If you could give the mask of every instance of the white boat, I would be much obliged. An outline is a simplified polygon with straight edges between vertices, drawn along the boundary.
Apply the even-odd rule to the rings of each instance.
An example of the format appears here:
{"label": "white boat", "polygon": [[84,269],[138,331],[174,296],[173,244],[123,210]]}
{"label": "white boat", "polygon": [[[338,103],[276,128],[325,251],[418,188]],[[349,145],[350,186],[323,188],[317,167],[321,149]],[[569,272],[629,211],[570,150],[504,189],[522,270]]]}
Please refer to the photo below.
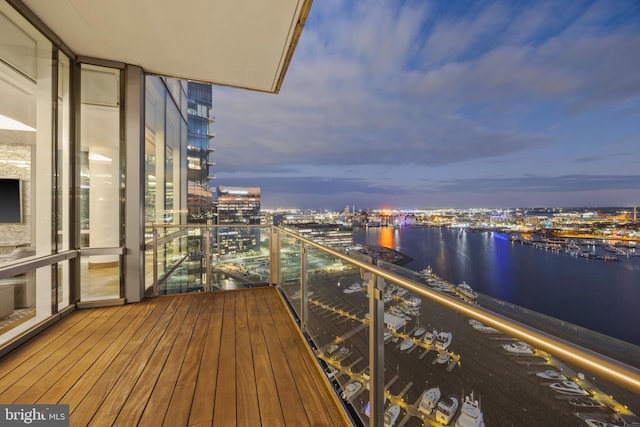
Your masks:
{"label": "white boat", "polygon": [[573,395],[584,396],[589,394],[589,392],[585,390],[578,384],[573,381],[566,380],[560,382],[551,384],[550,386],[553,390],[563,394],[568,394]]}
{"label": "white boat", "polygon": [[326,376],[330,379],[334,378],[335,376],[339,371],[338,369],[331,365],[324,369]]}
{"label": "white boat", "polygon": [[435,340],[438,334],[438,331],[435,329],[431,330],[433,331],[427,331],[424,336],[423,341],[424,342],[428,344],[432,344]]}
{"label": "white boat", "polygon": [[450,354],[445,351],[441,351],[440,353],[439,351],[437,358],[436,357],[436,362],[439,364],[444,364],[448,363],[449,359],[450,359],[449,355]]}
{"label": "white boat", "polygon": [[401,409],[399,405],[393,405],[388,408],[387,409],[384,414],[384,426],[387,427],[392,427],[394,426],[396,421],[399,416]]}
{"label": "white boat", "polygon": [[604,404],[596,400],[586,397],[577,397],[569,400],[569,403],[574,406],[582,408],[599,408],[604,407]]}
{"label": "white boat", "polygon": [[498,333],[501,332],[492,327],[486,326],[480,322],[474,319],[469,319],[469,323],[474,329],[484,333]]}
{"label": "white boat", "polygon": [[400,346],[400,350],[403,351],[408,350],[415,346],[415,342],[413,339],[409,338],[406,339],[401,342]]}
{"label": "white boat", "polygon": [[326,353],[329,354],[334,353],[340,347],[336,344],[333,344],[328,347],[327,346]]}
{"label": "white boat", "polygon": [[405,296],[409,291],[406,289],[402,288],[396,292],[396,295],[400,297]]}
{"label": "white boat", "polygon": [[407,305],[416,307],[421,305],[422,301],[423,300],[419,297],[415,296],[416,297],[412,297],[405,301]]}
{"label": "white boat", "polygon": [[614,424],[595,419],[585,419],[585,422],[588,426],[593,427],[623,427],[623,426],[616,424]]}
{"label": "white boat", "polygon": [[422,327],[419,327],[419,328],[415,330],[413,334],[415,337],[419,337],[424,335],[426,331],[426,328]]}
{"label": "white boat", "polygon": [[384,334],[383,339],[385,343],[392,339],[393,337],[393,335],[391,331],[387,329],[384,332]]}
{"label": "white boat", "polygon": [[434,387],[425,391],[422,396],[421,400],[418,407],[419,412],[429,415],[433,412],[441,396],[441,392],[439,387]]}
{"label": "white boat", "polygon": [[563,381],[567,379],[567,377],[554,370],[547,370],[545,371],[536,373],[536,376],[542,379],[547,380],[559,381]]}
{"label": "white boat", "polygon": [[478,295],[470,286],[463,281],[462,283],[457,286],[457,288],[458,292],[468,298],[473,300],[477,299]]}
{"label": "white boat", "polygon": [[461,409],[461,413],[455,424],[455,427],[485,427],[482,410],[481,412],[478,401],[474,399],[473,392],[470,395],[466,397]]}
{"label": "white boat", "polygon": [[362,288],[360,284],[356,283],[350,286],[343,291],[346,294],[350,294],[363,291],[362,290]]}
{"label": "white boat", "polygon": [[456,412],[459,405],[458,397],[452,395],[443,399],[437,404],[436,411],[436,421],[444,425],[449,425]]}
{"label": "white boat", "polygon": [[349,349],[345,347],[342,347],[331,357],[336,360],[341,360],[345,358],[349,353],[350,351]]}
{"label": "white boat", "polygon": [[422,274],[429,276],[433,273],[432,268],[430,266],[426,266],[428,267],[419,271]]}
{"label": "white boat", "polygon": [[437,291],[444,292],[451,292],[451,289],[449,285],[440,281],[435,281],[429,284],[430,287]]}
{"label": "white boat", "polygon": [[443,351],[447,349],[451,343],[452,339],[452,333],[448,332],[441,331],[437,336],[435,342],[436,349],[440,351]]}
{"label": "white boat", "polygon": [[346,386],[341,395],[341,396],[343,400],[347,400],[357,393],[362,387],[362,383],[358,382],[359,381],[355,381],[346,385]]}
{"label": "white boat", "polygon": [[532,347],[526,343],[521,341],[517,341],[517,342],[509,344],[504,344],[503,347],[507,352],[518,354],[533,354]]}

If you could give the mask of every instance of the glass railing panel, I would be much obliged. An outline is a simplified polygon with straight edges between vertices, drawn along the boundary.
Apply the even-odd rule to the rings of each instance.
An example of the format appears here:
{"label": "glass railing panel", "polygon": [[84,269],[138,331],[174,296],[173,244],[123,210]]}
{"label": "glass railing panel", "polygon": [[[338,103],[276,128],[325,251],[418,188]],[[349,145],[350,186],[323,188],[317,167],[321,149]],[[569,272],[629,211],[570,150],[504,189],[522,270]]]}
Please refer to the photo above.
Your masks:
{"label": "glass railing panel", "polygon": [[288,235],[284,234],[280,234],[280,265],[279,282],[287,294],[289,289],[290,289],[294,286],[300,287],[301,262],[300,258],[301,254],[301,245],[299,241]]}
{"label": "glass railing panel", "polygon": [[[304,308],[306,312],[306,331],[314,345],[319,359],[328,377],[354,417],[365,420],[364,412],[369,398],[369,325],[367,285],[359,268],[313,247],[307,247],[307,279],[308,287],[306,304]],[[300,290],[295,290],[291,301],[294,309],[300,314]]]}
{"label": "glass railing panel", "polygon": [[52,314],[52,289],[51,284],[53,279],[51,264],[11,277],[0,278],[0,343],[3,343],[24,332],[38,323],[44,320]]}
{"label": "glass railing panel", "polygon": [[[376,264],[388,272],[384,274],[385,284],[380,296],[384,303],[384,399],[385,425],[483,425],[474,416],[481,417],[487,425],[640,425],[640,396],[637,392],[637,384],[640,348],[480,294],[464,283],[448,283],[427,269],[417,272],[377,259]],[[328,252],[307,243],[308,298],[304,306],[299,301],[299,288],[293,287],[285,294],[293,295],[292,306],[303,320],[301,324],[313,342],[321,363],[333,380],[338,393],[356,388],[349,385],[367,373],[359,366],[351,366],[350,355],[368,355],[372,348],[360,348],[360,309],[367,317],[369,300],[362,286],[362,279],[340,273]],[[369,426],[367,411],[368,393],[356,393],[348,401],[355,419]],[[314,273],[314,265],[323,265],[324,271]],[[348,260],[341,260],[342,265],[350,264]]]}
{"label": "glass railing panel", "polygon": [[[108,255],[108,262],[104,262],[105,255],[86,255],[80,257],[81,293],[81,301],[91,301],[120,298],[120,285],[121,265],[119,255],[115,254],[113,255]],[[98,262],[93,261],[98,257]]]}
{"label": "glass railing panel", "polygon": [[225,226],[211,229],[211,280],[212,287],[216,289],[230,289],[266,285],[269,281],[270,257],[269,250],[270,246],[269,231],[268,227]]}
{"label": "glass railing panel", "polygon": [[[427,298],[388,283],[383,295],[387,315],[406,317],[406,321],[394,334],[394,338],[385,345],[385,388],[389,406],[395,402],[402,408],[399,420],[409,425],[452,425],[459,419],[468,419],[474,403],[464,403],[472,392],[487,425],[605,425],[597,422],[629,426],[640,412],[640,396],[582,368],[577,367],[558,355],[536,348],[531,344],[487,326]],[[637,347],[477,293],[459,284],[448,283],[428,271],[414,272],[392,264],[378,262],[380,266],[450,298],[463,301],[492,311],[563,339],[600,352],[633,367],[640,366]],[[439,396],[438,404],[430,410],[435,397]]]}

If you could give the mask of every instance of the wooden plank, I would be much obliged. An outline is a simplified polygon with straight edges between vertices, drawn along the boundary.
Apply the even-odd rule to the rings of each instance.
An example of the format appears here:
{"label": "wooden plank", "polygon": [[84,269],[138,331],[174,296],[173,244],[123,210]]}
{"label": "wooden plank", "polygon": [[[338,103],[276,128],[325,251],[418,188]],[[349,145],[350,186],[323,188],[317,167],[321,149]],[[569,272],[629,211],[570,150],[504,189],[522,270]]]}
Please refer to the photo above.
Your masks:
{"label": "wooden plank", "polygon": [[[305,365],[308,376],[311,382],[305,385],[310,387],[317,392],[310,394],[306,392],[303,396],[316,399],[316,403],[325,409],[316,408],[315,410],[328,415],[334,425],[341,426],[347,426],[351,425],[351,420],[346,416],[345,412],[334,391],[329,384],[317,361],[294,322],[282,297],[278,294],[274,294],[275,300],[268,305],[274,307],[279,304],[282,309],[278,312],[287,319],[283,319],[288,326],[291,342],[295,344],[298,348],[297,354],[301,357],[299,366]],[[312,408],[305,399],[305,408]]]}
{"label": "wooden plank", "polygon": [[196,382],[196,388],[189,419],[189,425],[197,425],[203,423],[211,423],[213,419],[213,415],[218,369],[218,361],[220,354],[222,320],[225,296],[225,293],[214,293],[215,298],[214,301],[213,309],[207,331],[206,339],[202,355],[202,359]]}
{"label": "wooden plank", "polygon": [[[45,353],[36,355],[24,350],[20,352],[24,361],[32,361],[34,365],[16,360],[15,352],[0,361],[0,371],[4,376],[13,375],[11,384],[3,389],[14,400],[23,403],[69,403],[73,425],[120,425],[124,424],[180,426],[257,425],[272,426],[295,425],[347,425],[344,414],[334,415],[335,398],[325,393],[328,387],[321,371],[302,338],[275,287],[246,290],[150,298],[138,303],[120,307],[82,310],[93,314],[78,316],[79,323],[67,322],[54,325],[41,344],[38,336],[28,345],[32,352]],[[34,373],[25,373],[27,366],[35,367]],[[11,372],[22,369],[20,376]],[[330,398],[325,404],[319,399]]]}
{"label": "wooden plank", "polygon": [[280,339],[286,355],[286,362],[291,368],[292,375],[296,379],[295,384],[303,402],[303,408],[309,421],[310,425],[321,425],[325,426],[334,425],[332,419],[328,414],[327,409],[323,402],[323,398],[320,394],[316,384],[312,379],[314,372],[309,370],[304,359],[304,349],[297,345],[302,340],[292,332],[293,325],[282,304],[278,301],[279,297],[276,293],[265,294],[266,305],[270,310],[273,321],[276,328],[280,333]]}
{"label": "wooden plank", "polygon": [[183,324],[187,321],[187,316],[190,311],[193,300],[190,296],[184,296],[176,310],[166,326],[157,334],[151,334],[138,350],[118,380],[112,387],[107,397],[97,410],[91,419],[92,424],[101,426],[106,425],[112,425],[125,403],[137,397],[130,395],[138,383],[142,384],[140,394],[144,395],[146,386],[145,381],[155,382],[174,344]]}
{"label": "wooden plank", "polygon": [[236,355],[235,332],[236,325],[235,312],[235,299],[233,293],[227,293],[225,297],[224,311],[222,321],[220,356],[218,362],[218,370],[214,408],[213,417],[213,426],[236,426]]}
{"label": "wooden plank", "polygon": [[248,316],[248,323],[256,375],[256,385],[261,422],[265,426],[284,426],[285,424],[280,402],[278,398],[277,389],[265,339],[261,320],[258,315],[258,311],[255,296],[256,292],[249,292],[246,297],[246,304]]}
{"label": "wooden plank", "polygon": [[89,313],[75,312],[61,321],[60,329],[52,327],[39,335],[37,340],[33,339],[24,344],[12,352],[6,355],[1,359],[3,368],[0,372],[0,392],[4,391],[32,369],[47,358],[48,354],[64,346],[74,336],[96,320],[96,316],[90,316]]}
{"label": "wooden plank", "polygon": [[76,347],[95,332],[107,318],[106,317],[94,318],[94,319],[87,323],[83,321],[84,327],[66,339],[63,346],[58,346],[50,345],[40,351],[46,354],[46,358],[38,357],[31,357],[27,363],[24,363],[17,367],[9,374],[4,377],[3,382],[9,383],[14,382],[11,386],[6,388],[0,395],[0,402],[14,403],[15,399],[37,384],[41,377],[45,375],[52,367],[63,361],[71,353],[76,350]]}
{"label": "wooden plank", "polygon": [[[148,402],[152,393],[159,396],[155,401],[161,400],[163,405],[154,405],[151,412],[157,417],[149,425],[160,425],[164,418],[167,407],[166,403],[170,400],[186,353],[187,347],[197,321],[204,300],[196,295],[190,295],[184,299],[182,304],[188,304],[189,309],[183,321],[174,318],[171,326],[177,323],[174,336],[172,329],[168,329],[158,345],[145,368],[115,420],[113,425],[128,425],[140,419],[145,408],[149,406]],[[185,425],[186,421],[181,424],[175,425]]]}
{"label": "wooden plank", "polygon": [[124,306],[121,311],[126,313],[109,331],[106,335],[87,352],[65,375],[60,377],[57,382],[50,387],[46,393],[35,402],[45,404],[54,402],[63,403],[68,403],[68,401],[61,402],[62,398],[78,383],[87,383],[91,372],[97,372],[101,374],[110,362],[107,349],[115,353],[115,349],[121,348],[120,342],[126,343],[131,337],[140,325],[148,322],[148,318],[157,306],[146,303],[140,303]]}
{"label": "wooden plank", "polygon": [[[174,390],[163,421],[150,420],[156,425],[165,424],[163,425],[178,426],[187,425],[195,390],[197,375],[202,357],[206,334],[212,311],[214,298],[212,293],[194,296],[202,301],[202,305],[193,332],[189,341],[181,367],[176,372],[180,372],[174,384]],[[146,406],[150,413],[165,413],[159,408],[166,407],[166,403],[155,390]],[[164,371],[155,388],[167,387],[171,378]]]}
{"label": "wooden plank", "polygon": [[294,426],[303,425],[310,425],[303,406],[303,402],[299,394],[294,380],[294,376],[287,361],[285,351],[281,343],[278,335],[278,331],[273,322],[265,296],[265,292],[257,292],[255,293],[259,316],[261,320],[270,360],[275,379],[282,411],[286,424]]}
{"label": "wooden plank", "polygon": [[[152,343],[156,342],[169,324],[180,304],[180,298],[172,298],[162,314],[155,323],[140,326],[133,337],[119,350],[116,357],[90,389],[83,388],[70,391],[66,396],[74,404],[70,404],[70,416],[76,425],[85,425],[91,420],[98,409],[134,358],[140,355],[139,350],[148,351],[153,348]],[[92,374],[97,373],[92,369]]]}
{"label": "wooden plank", "polygon": [[247,305],[245,297],[249,292],[237,292],[235,295],[236,302],[235,306],[236,320],[235,330],[236,342],[236,384],[237,425],[248,426],[256,426],[260,425],[260,415],[257,395],[256,374],[252,352],[251,339],[248,326],[247,314]]}
{"label": "wooden plank", "polygon": [[[52,387],[58,383],[62,378],[66,378],[70,371],[75,371],[79,369],[77,365],[81,359],[103,341],[108,332],[114,328],[118,321],[124,317],[126,313],[132,311],[129,307],[123,306],[109,310],[109,317],[105,316],[100,317],[101,322],[94,322],[90,325],[96,329],[85,340],[80,336],[74,337],[67,346],[58,350],[50,356],[27,376],[23,377],[20,381],[21,386],[25,386],[29,383],[28,376],[33,376],[33,381],[26,391],[12,402],[18,404],[22,403],[27,404],[36,402]],[[73,348],[76,343],[77,347]],[[59,357],[58,362],[55,360]]]}

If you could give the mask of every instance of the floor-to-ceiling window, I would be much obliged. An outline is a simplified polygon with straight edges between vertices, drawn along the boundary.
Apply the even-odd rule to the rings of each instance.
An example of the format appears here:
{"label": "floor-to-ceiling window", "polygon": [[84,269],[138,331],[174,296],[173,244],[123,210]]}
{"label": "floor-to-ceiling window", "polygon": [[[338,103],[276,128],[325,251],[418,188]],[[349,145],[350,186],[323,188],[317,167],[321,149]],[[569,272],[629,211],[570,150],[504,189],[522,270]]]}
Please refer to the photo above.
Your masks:
{"label": "floor-to-ceiling window", "polygon": [[[55,187],[53,122],[56,109],[52,109],[54,90],[60,81],[68,84],[68,68],[57,74],[60,80],[54,82],[54,67],[58,67],[53,55],[57,52],[49,41],[4,1],[0,1],[0,271],[0,341],[17,334],[49,316],[68,301],[69,291],[54,273],[58,267],[54,262],[29,268],[29,262],[38,259],[46,259],[63,247],[58,247],[52,223],[59,211],[54,194]],[[63,91],[60,105],[69,107]],[[61,286],[58,300],[51,290]],[[20,268],[14,267],[19,264],[26,265]]]}
{"label": "floor-to-ceiling window", "polygon": [[[145,179],[145,225],[149,234],[153,224],[184,224],[186,220],[187,186],[186,166],[187,134],[186,103],[186,82],[152,76],[147,76],[145,80],[146,93],[145,108],[145,151],[144,155]],[[157,263],[161,271],[167,271],[180,261],[177,257],[187,243],[185,239],[178,239],[159,250]],[[153,268],[150,251],[146,256],[146,287],[150,288],[152,279],[151,272]]]}
{"label": "floor-to-ceiling window", "polygon": [[121,201],[122,183],[124,178],[121,157],[121,69],[85,64],[81,64],[81,88],[80,131],[78,161],[80,170],[79,189],[80,248],[87,248],[80,261],[81,275],[81,300],[85,301],[114,298],[121,296],[121,263],[118,249],[122,244],[122,228]]}

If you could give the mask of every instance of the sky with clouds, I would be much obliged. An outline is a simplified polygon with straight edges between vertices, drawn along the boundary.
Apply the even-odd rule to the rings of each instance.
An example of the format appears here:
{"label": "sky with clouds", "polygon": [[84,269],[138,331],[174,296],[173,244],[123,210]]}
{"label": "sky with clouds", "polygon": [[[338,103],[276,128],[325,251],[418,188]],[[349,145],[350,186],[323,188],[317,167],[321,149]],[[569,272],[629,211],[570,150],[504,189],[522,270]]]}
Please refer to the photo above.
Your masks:
{"label": "sky with clouds", "polygon": [[279,207],[342,210],[346,204],[359,209],[389,207],[397,208],[577,206],[640,206],[640,2],[636,0],[568,1],[369,1],[315,0],[279,95],[273,95],[214,86],[216,185],[260,186],[263,208]]}

